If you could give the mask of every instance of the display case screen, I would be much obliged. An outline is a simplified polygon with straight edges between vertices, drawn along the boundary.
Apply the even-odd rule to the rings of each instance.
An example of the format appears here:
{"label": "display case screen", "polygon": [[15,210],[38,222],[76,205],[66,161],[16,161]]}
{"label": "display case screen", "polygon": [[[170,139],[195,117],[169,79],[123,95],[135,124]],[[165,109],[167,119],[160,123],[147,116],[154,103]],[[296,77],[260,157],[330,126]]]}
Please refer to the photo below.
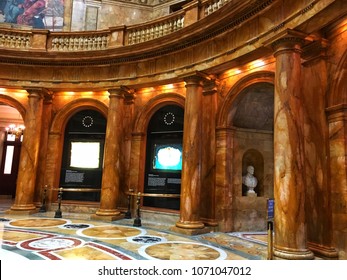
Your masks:
{"label": "display case screen", "polygon": [[100,164],[100,143],[98,142],[71,142],[71,148],[70,167],[81,168],[99,168]]}
{"label": "display case screen", "polygon": [[156,144],[155,143],[154,148],[153,170],[170,171],[180,171],[182,168],[182,145],[180,144]]}

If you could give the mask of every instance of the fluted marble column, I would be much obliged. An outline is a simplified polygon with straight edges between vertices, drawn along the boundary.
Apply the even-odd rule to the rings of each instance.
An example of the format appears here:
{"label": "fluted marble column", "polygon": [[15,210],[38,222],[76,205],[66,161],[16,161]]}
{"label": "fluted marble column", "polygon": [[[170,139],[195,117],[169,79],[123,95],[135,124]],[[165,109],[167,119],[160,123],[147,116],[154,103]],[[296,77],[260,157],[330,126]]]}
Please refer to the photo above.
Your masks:
{"label": "fluted marble column", "polygon": [[27,212],[29,213],[37,211],[34,202],[34,195],[36,182],[39,153],[42,120],[43,100],[43,94],[45,90],[35,88],[33,89],[27,89],[28,94],[28,107],[26,111],[24,122],[26,128],[24,134],[21,150],[20,160],[17,181],[15,201],[10,210],[11,214]]}
{"label": "fluted marble column", "polygon": [[274,186],[275,208],[275,219],[274,224],[275,228],[274,249],[274,256],[286,259],[312,259],[314,256],[312,252],[307,249],[307,229],[305,217],[305,169],[304,158],[305,154],[304,150],[303,101],[301,87],[301,45],[304,43],[302,35],[288,30],[283,36],[273,43],[274,53],[276,59],[274,115]]}
{"label": "fluted marble column", "polygon": [[203,81],[201,77],[197,76],[192,76],[185,79],[186,85],[186,96],[184,118],[183,147],[183,163],[181,177],[181,189],[180,212],[180,220],[176,223],[176,227],[191,230],[204,228],[204,224],[200,219],[200,210],[201,174],[201,150],[202,128],[201,124],[202,118],[201,116],[202,112],[202,101]]}
{"label": "fluted marble column", "polygon": [[106,138],[104,152],[104,165],[102,177],[101,197],[100,202],[100,208],[93,217],[98,218],[111,220],[120,219],[120,212],[117,208],[120,190],[122,166],[121,143],[123,136],[123,128],[122,124],[124,100],[124,89],[122,88],[115,89],[109,90],[109,97],[110,99],[109,104],[106,133]]}

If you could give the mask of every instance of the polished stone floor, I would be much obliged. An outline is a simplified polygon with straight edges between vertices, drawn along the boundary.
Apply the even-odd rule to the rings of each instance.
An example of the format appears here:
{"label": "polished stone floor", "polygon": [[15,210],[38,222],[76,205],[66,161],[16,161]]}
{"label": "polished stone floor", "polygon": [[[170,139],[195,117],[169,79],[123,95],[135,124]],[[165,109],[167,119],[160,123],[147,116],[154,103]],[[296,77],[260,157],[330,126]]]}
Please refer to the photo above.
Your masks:
{"label": "polished stone floor", "polygon": [[63,215],[63,218],[54,218],[53,213],[39,213],[29,216],[7,215],[4,211],[8,206],[0,202],[0,238],[1,242],[0,259],[5,258],[9,259],[52,260],[169,260],[258,260],[267,258],[267,236],[265,232],[247,232],[229,233],[213,232],[191,236],[184,235],[171,231],[168,225],[152,223],[142,220],[142,227],[133,227],[133,219],[126,219],[110,222],[105,222],[86,219],[77,215]]}

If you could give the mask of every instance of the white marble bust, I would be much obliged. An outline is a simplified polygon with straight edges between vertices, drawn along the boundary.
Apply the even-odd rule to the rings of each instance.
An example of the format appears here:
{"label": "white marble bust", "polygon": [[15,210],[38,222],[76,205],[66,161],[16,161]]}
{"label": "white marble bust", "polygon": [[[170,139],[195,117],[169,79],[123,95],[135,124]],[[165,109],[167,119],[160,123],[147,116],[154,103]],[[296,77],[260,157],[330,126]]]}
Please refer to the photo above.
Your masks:
{"label": "white marble bust", "polygon": [[257,196],[256,191],[255,193],[254,189],[257,185],[258,182],[256,177],[254,175],[254,167],[252,166],[248,166],[247,169],[247,173],[246,175],[242,177],[242,182],[247,188],[247,196]]}

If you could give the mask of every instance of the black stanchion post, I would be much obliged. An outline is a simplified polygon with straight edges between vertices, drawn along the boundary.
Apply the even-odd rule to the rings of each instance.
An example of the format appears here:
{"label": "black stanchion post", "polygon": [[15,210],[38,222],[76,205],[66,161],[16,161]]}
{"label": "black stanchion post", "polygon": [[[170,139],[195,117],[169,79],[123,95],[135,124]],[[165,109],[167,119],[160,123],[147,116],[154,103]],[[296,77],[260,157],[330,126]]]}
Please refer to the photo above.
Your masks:
{"label": "black stanchion post", "polygon": [[273,223],[272,221],[268,221],[267,223],[268,233],[268,254],[267,258],[268,260],[272,260],[273,258]]}
{"label": "black stanchion post", "polygon": [[58,197],[58,209],[56,210],[54,218],[62,218],[61,203],[62,198],[63,188],[59,188]]}
{"label": "black stanchion post", "polygon": [[274,199],[268,199],[267,204],[267,220],[268,218],[267,225],[267,230],[268,248],[267,260],[272,260],[273,258],[273,232],[274,208]]}
{"label": "black stanchion post", "polygon": [[143,224],[141,224],[140,211],[140,204],[141,194],[142,193],[138,192],[137,197],[137,212],[136,210],[137,215],[135,219],[134,220],[133,226],[139,227]]}
{"label": "black stanchion post", "polygon": [[45,184],[43,191],[42,204],[40,208],[39,212],[46,212],[47,208],[46,210],[46,200],[47,190],[48,186],[46,185]]}
{"label": "black stanchion post", "polygon": [[130,219],[132,218],[131,211],[131,194],[133,191],[133,189],[129,189],[128,200],[128,208],[127,212],[126,212],[124,217],[126,218],[124,219]]}

